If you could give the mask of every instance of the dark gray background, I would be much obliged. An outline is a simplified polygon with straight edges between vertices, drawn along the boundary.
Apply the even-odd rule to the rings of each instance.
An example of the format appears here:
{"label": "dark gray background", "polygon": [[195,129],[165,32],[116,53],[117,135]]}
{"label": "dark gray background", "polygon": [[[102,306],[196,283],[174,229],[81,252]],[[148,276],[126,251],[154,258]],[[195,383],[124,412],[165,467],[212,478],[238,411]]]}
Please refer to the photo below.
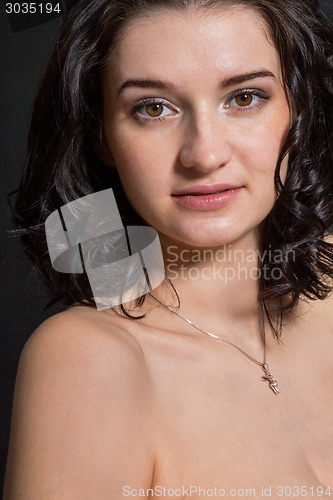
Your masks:
{"label": "dark gray background", "polygon": [[60,18],[24,31],[13,33],[5,11],[4,3],[0,1],[0,73],[1,116],[0,143],[0,305],[0,374],[1,378],[0,407],[0,492],[1,492],[7,452],[13,389],[19,356],[25,342],[34,329],[45,319],[62,308],[54,307],[45,312],[43,310],[47,302],[44,292],[38,289],[36,274],[25,257],[18,241],[8,237],[7,231],[11,229],[10,214],[6,199],[9,192],[17,189],[25,155],[27,134],[32,105],[36,93],[38,82],[49,59],[60,24]]}
{"label": "dark gray background", "polygon": [[[9,192],[17,188],[24,159],[28,126],[37,85],[50,55],[60,23],[59,18],[44,24],[24,31],[13,33],[8,19],[5,13],[4,3],[0,3],[0,21],[1,73],[0,78],[1,108],[0,159],[0,184],[1,188],[0,213],[0,309],[1,313],[0,364],[1,387],[0,412],[1,423],[0,446],[0,491],[2,491],[2,481],[7,452],[13,389],[19,356],[26,340],[36,327],[45,319],[62,308],[56,307],[43,311],[47,301],[38,288],[36,275],[20,247],[19,242],[8,237],[8,230],[11,229],[10,214],[6,199]],[[333,21],[333,0],[322,0],[320,4]]]}

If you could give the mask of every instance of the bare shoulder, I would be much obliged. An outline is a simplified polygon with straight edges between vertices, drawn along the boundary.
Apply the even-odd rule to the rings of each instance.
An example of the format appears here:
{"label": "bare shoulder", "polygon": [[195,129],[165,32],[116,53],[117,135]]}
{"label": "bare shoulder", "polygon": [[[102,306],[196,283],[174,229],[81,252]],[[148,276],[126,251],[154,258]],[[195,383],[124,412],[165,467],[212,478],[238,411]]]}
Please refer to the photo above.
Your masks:
{"label": "bare shoulder", "polygon": [[[111,319],[103,321],[98,312],[87,308],[74,308],[52,317],[44,322],[30,337],[23,350],[21,357],[18,376],[18,382],[27,381],[26,377],[40,373],[43,379],[57,375],[57,383],[66,385],[68,391],[73,390],[72,398],[77,398],[78,394],[74,381],[79,379],[83,388],[87,383],[89,388],[95,386],[99,391],[112,392],[121,397],[131,392],[145,396],[142,387],[147,387],[146,381],[147,373],[143,352],[139,343],[126,329]],[[115,390],[121,387],[121,391]]]}
{"label": "bare shoulder", "polygon": [[[124,378],[132,370],[139,370],[144,371],[144,356],[140,345],[133,335],[129,333],[128,329],[122,327],[122,323],[118,321],[112,321],[112,316],[106,321],[96,310],[86,307],[77,307],[63,312],[50,318],[40,325],[27,342],[21,355],[21,364],[26,364],[33,356],[40,366],[44,361],[47,366],[52,358],[70,369],[79,369],[84,364],[85,370],[91,368],[96,376],[100,376],[105,368],[104,376],[113,371],[115,365],[119,368],[123,363],[127,368],[123,373]],[[66,365],[65,361],[71,361]]]}
{"label": "bare shoulder", "polygon": [[51,499],[120,498],[125,485],[143,488],[150,488],[153,466],[153,447],[150,423],[150,403],[149,377],[141,347],[137,340],[116,321],[105,321],[102,315],[87,308],[74,308],[49,319],[36,330],[25,345],[20,361],[15,391],[11,437],[6,478],[5,499]]}

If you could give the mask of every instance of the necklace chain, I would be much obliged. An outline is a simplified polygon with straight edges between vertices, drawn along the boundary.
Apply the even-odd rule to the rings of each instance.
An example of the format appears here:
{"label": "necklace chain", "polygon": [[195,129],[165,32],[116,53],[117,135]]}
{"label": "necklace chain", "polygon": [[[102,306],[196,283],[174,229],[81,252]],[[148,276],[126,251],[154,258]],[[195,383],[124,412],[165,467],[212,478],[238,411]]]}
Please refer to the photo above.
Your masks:
{"label": "necklace chain", "polygon": [[262,303],[260,303],[261,307],[261,311],[259,323],[260,329],[260,334],[261,332],[263,337],[264,343],[264,360],[262,363],[250,355],[245,351],[233,343],[201,328],[195,324],[189,319],[179,313],[175,310],[169,306],[162,303],[161,301],[151,294],[148,294],[153,298],[161,305],[185,321],[197,330],[219,341],[229,344],[237,349],[249,359],[261,367],[265,374],[265,375],[261,377],[262,381],[269,381],[269,387],[275,394],[279,393],[277,381],[273,377],[266,362],[266,336],[265,332],[264,309]]}

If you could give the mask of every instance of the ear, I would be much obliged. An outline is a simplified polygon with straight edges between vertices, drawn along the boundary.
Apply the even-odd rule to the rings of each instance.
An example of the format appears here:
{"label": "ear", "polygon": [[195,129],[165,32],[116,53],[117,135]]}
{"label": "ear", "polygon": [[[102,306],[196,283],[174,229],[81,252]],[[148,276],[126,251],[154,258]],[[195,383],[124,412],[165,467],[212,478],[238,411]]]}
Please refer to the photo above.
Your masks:
{"label": "ear", "polygon": [[108,167],[115,168],[115,163],[110,150],[108,146],[105,138],[104,131],[103,127],[98,127],[93,130],[91,134],[94,151],[97,157]]}

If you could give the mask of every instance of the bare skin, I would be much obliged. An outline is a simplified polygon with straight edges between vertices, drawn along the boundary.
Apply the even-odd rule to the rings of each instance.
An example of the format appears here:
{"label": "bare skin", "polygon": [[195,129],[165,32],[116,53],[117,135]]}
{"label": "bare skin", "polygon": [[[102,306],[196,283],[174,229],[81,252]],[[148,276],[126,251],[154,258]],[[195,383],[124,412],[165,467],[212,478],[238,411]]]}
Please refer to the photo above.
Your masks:
{"label": "bare skin", "polygon": [[[98,312],[86,307],[76,307],[48,320],[33,335],[24,349],[17,380],[5,499],[119,499],[125,492],[156,487],[177,488],[196,486],[207,489],[255,489],[257,497],[261,498],[261,487],[272,487],[273,497],[289,498],[277,486],[308,486],[306,498],[314,498],[309,488],[332,485],[333,463],[333,401],[331,383],[333,372],[332,299],[299,307],[305,311],[283,333],[283,345],[276,342],[270,333],[267,337],[267,355],[270,366],[279,384],[280,393],[276,397],[261,379],[261,369],[233,348],[202,335],[160,306],[152,310],[145,320],[135,322],[121,318],[111,311]],[[262,352],[250,352],[258,359],[262,359]],[[193,489],[191,498],[200,499]],[[166,498],[180,498],[169,494]]]}
{"label": "bare skin", "polygon": [[[256,497],[262,498],[261,487],[272,487],[272,498],[290,498],[287,493],[276,490],[277,486],[308,486],[303,498],[317,497],[309,488],[330,485],[333,475],[333,397],[331,383],[333,372],[332,298],[310,304],[300,303],[293,317],[287,317],[279,345],[266,325],[267,360],[281,392],[276,396],[261,378],[263,371],[233,347],[204,336],[150,298],[144,308],[150,313],[141,321],[126,320],[111,310],[99,312],[87,307],[75,307],[46,321],[33,335],[23,351],[17,381],[5,500],[121,499],[127,491],[160,487],[171,489],[194,486],[209,489],[256,489]],[[128,198],[147,222],[158,230],[167,261],[169,246],[176,247],[177,261],[173,281],[181,300],[180,312],[205,329],[233,342],[257,359],[263,361],[263,340],[258,328],[257,281],[243,275],[234,280],[206,279],[204,268],[212,269],[227,244],[234,250],[258,251],[258,226],[275,204],[274,173],[277,158],[290,124],[290,112],[281,77],[280,57],[267,36],[263,21],[249,9],[224,11],[173,13],[133,21],[110,58],[110,64],[105,77],[105,151],[101,153],[112,169],[117,167]],[[202,212],[179,206],[172,194],[191,185],[230,182],[243,186],[238,197],[225,207]],[[134,119],[128,109],[142,98],[164,99],[167,120],[155,122]],[[211,249],[214,257],[208,262],[185,262],[186,273],[195,267],[199,279],[184,279],[180,274],[182,250]],[[164,80],[167,75],[173,89],[127,87],[116,100],[118,88],[128,79]],[[256,97],[246,112],[230,96],[232,92],[257,89],[271,96],[266,102]],[[228,77],[262,69],[274,74],[221,88],[220,82]],[[236,269],[238,263],[228,257],[223,266]],[[162,300],[166,295],[163,286],[153,292]],[[186,493],[164,495],[168,498],[187,498]],[[249,274],[255,263],[241,262]],[[147,118],[148,108],[142,107],[140,113]],[[199,493],[192,492],[191,498],[200,499]],[[184,43],[176,46],[180,36]]]}

